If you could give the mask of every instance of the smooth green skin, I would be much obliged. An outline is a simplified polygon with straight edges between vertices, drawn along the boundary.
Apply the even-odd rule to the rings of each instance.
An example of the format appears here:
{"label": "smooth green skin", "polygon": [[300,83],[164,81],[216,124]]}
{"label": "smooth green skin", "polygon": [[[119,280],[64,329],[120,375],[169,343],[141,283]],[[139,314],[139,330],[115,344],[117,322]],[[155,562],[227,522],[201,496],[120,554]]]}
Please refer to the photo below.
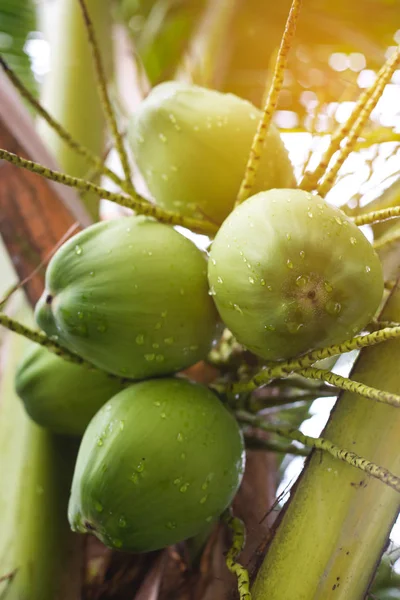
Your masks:
{"label": "smooth green skin", "polygon": [[[131,117],[128,133],[128,138],[138,166],[151,193],[159,205],[172,211],[198,218],[205,218],[220,224],[232,210],[243,178],[252,142],[261,112],[250,103],[232,94],[225,94],[197,86],[174,82],[168,82],[156,86]],[[266,141],[254,188],[254,193],[276,187],[293,187],[295,183],[292,166],[277,129],[271,125]]]}
{"label": "smooth green skin", "polygon": [[[143,217],[129,217],[96,224],[79,233],[60,248],[51,260],[46,273],[46,288],[37,306],[35,314],[38,325],[49,335],[56,335],[62,344],[102,369],[123,377],[141,379],[173,373],[189,366],[204,358],[209,350],[216,334],[218,314],[208,292],[205,257],[194,244],[171,227]],[[46,304],[49,294],[53,298]]]}
{"label": "smooth green skin", "polygon": [[65,360],[48,351],[47,349],[36,344],[32,344],[24,356],[16,373],[15,385],[17,393],[23,402],[27,413],[37,424],[50,430],[54,433],[81,436],[92,418],[101,407],[112,397],[124,388],[123,383],[99,370],[90,370]]}
{"label": "smooth green skin", "polygon": [[364,327],[375,314],[383,294],[383,278],[381,264],[373,248],[360,230],[339,210],[317,197],[300,190],[271,190],[255,195],[237,207],[221,227],[212,245],[208,270],[211,292],[222,319],[240,343],[256,354],[270,360],[283,359],[296,356],[311,349],[341,342],[352,337]]}
{"label": "smooth green skin", "polygon": [[239,486],[244,468],[244,449],[242,437],[236,421],[212,392],[204,387],[186,380],[170,378],[137,383],[118,394],[99,411],[90,424],[83,438],[75,470],[69,507],[69,520],[73,530],[93,533],[109,547],[135,552],[146,552],[167,546],[196,535],[221,514],[230,503]]}

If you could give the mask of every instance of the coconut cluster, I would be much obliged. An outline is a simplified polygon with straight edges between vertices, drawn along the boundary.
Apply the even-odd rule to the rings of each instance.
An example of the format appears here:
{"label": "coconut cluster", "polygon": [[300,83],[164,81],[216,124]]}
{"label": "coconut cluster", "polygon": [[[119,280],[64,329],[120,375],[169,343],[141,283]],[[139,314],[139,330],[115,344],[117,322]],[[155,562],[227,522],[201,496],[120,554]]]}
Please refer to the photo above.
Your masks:
{"label": "coconut cluster", "polygon": [[318,197],[296,189],[292,166],[276,127],[270,127],[251,198],[233,208],[261,111],[236,96],[170,81],[155,88],[133,116],[128,133],[135,160],[155,202],[165,209],[212,222],[220,226],[208,256],[174,227],[138,215],[95,224],[70,239],[53,256],[46,273],[46,288],[35,310],[37,324],[58,343],[96,367],[92,371],[52,355],[44,348],[32,348],[18,369],[16,387],[29,415],[39,424],[61,434],[83,435],[73,481],[69,510],[70,524],[75,531],[92,533],[112,548],[137,552],[154,550],[199,534],[213,522],[231,502],[239,486],[244,468],[243,440],[237,422],[213,391],[183,378],[181,371],[206,358],[225,325],[242,345],[261,358],[275,361],[299,355],[310,349],[344,341],[362,329],[375,314],[383,293],[382,267],[372,247],[357,227],[339,210]]}

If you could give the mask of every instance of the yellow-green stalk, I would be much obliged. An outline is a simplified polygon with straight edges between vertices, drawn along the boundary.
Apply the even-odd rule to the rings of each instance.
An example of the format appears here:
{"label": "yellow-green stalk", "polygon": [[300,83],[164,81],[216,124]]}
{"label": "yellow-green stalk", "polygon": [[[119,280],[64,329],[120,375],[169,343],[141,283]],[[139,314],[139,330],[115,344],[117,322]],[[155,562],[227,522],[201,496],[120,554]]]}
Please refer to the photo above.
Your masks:
{"label": "yellow-green stalk", "polygon": [[[60,600],[80,596],[80,567],[75,564],[80,558],[80,542],[70,531],[66,515],[69,490],[76,451],[76,441],[57,438],[30,421],[14,389],[14,380],[16,368],[27,343],[22,337],[7,333],[2,354],[3,359],[0,386],[0,471],[3,477],[0,492],[0,577],[10,574],[14,575],[0,583],[0,596],[12,600]],[[23,320],[32,320],[31,310],[22,302],[17,317]]]}
{"label": "yellow-green stalk", "polygon": [[[314,451],[297,485],[289,504],[278,525],[252,590],[254,600],[362,600],[365,595],[383,551],[400,506],[400,495],[392,489],[348,465],[337,460],[325,453]],[[400,420],[400,413],[396,408],[371,401],[351,392],[346,392],[341,395],[323,435],[337,445],[351,450],[373,462],[385,467],[396,475],[400,475],[400,456],[398,451]],[[400,380],[398,365],[400,354],[400,340],[394,339],[383,344],[363,349],[351,376],[364,384],[395,393],[399,390]],[[400,320],[400,291],[395,287],[380,317],[385,320]]]}
{"label": "yellow-green stalk", "polygon": [[[59,0],[54,7],[45,6],[51,17],[51,21],[47,28],[49,32],[51,52],[51,70],[46,78],[41,100],[45,107],[65,128],[74,138],[97,155],[102,156],[105,128],[105,119],[97,87],[97,83],[91,50],[89,45],[82,15],[78,2],[74,0]],[[42,119],[39,124],[39,131],[47,144],[57,158],[62,170],[71,175],[84,178],[90,168],[86,161],[70,148]],[[97,0],[88,0],[87,5],[99,41],[108,79],[111,72],[112,43],[110,3]],[[93,218],[97,221],[99,198],[92,194],[85,194],[84,201]]]}

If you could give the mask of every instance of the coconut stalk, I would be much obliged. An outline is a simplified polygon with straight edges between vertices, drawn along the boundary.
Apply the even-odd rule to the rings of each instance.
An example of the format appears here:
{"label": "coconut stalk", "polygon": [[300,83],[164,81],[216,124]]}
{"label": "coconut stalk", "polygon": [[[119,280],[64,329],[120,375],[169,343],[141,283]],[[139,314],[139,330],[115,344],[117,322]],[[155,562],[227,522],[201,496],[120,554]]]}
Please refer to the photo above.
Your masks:
{"label": "coconut stalk", "polygon": [[[348,600],[360,600],[364,598],[385,547],[390,532],[399,511],[400,497],[394,490],[326,454],[314,451],[276,528],[253,588],[254,600],[310,600]],[[400,474],[400,458],[397,450],[400,414],[395,408],[370,401],[353,393],[347,392],[341,394],[323,435],[336,444],[387,468],[396,474]],[[397,392],[400,384],[398,365],[400,354],[400,341],[392,340],[383,345],[367,348],[362,351],[352,371],[351,379],[392,392]],[[400,320],[400,289],[396,286],[381,313],[381,319]]]}
{"label": "coconut stalk", "polygon": [[[61,123],[71,136],[98,156],[102,156],[104,147],[105,119],[98,90],[94,64],[80,7],[77,1],[61,0],[51,7],[46,3],[45,25],[48,32],[52,59],[51,70],[47,76],[42,90],[41,101],[44,107]],[[41,120],[38,125],[38,130],[42,138],[57,159],[63,171],[76,177],[86,177],[91,167],[52,130],[46,122]],[[101,48],[102,57],[107,79],[112,75],[112,40],[110,2],[100,2],[96,0],[88,0],[87,5]],[[83,199],[85,205],[94,220],[98,220],[99,197],[89,192]]]}

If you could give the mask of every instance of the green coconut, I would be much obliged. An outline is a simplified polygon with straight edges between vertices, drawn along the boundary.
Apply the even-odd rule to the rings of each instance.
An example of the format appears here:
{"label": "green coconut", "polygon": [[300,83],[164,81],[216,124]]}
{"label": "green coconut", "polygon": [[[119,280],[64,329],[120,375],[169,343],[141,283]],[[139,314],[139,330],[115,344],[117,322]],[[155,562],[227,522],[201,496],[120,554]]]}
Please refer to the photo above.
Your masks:
{"label": "green coconut", "polygon": [[205,258],[201,251],[188,239],[171,227],[147,218],[134,216],[96,224],[79,233],[62,246],[50,261],[46,274],[46,288],[37,306],[35,314],[38,325],[50,336],[54,335],[65,346],[100,368],[117,375],[134,379],[141,379],[173,373],[193,364],[206,356],[216,335],[218,314],[209,295]]}
{"label": "green coconut", "polygon": [[78,436],[83,434],[89,422],[103,404],[124,388],[123,382],[97,369],[90,370],[65,360],[52,353],[45,348],[36,344],[31,344],[16,372],[15,384],[17,393],[23,402],[28,415],[39,425],[59,434],[65,434]]}
{"label": "green coconut", "polygon": [[[128,132],[128,137],[136,162],[151,193],[159,205],[172,211],[201,219],[206,218],[218,224],[223,221],[233,208],[245,170],[252,142],[261,112],[250,103],[232,94],[225,94],[198,86],[175,82],[168,82],[156,86],[132,115]],[[295,183],[292,166],[277,129],[272,124],[268,133],[254,188],[254,193],[276,187],[293,187]]]}
{"label": "green coconut", "polygon": [[343,212],[320,198],[300,190],[287,190],[281,189],[259,193],[237,207],[222,225],[212,245],[208,270],[211,291],[222,319],[240,343],[259,356],[272,360],[294,357],[311,349],[342,342],[360,331],[371,319],[377,310],[383,294],[383,277],[380,261],[366,237]]}
{"label": "green coconut", "polygon": [[214,394],[206,388],[183,379],[170,378],[136,383],[112,398],[94,417],[84,435],[77,459],[69,505],[69,520],[73,531],[92,533],[109,547],[134,552],[146,552],[174,544],[197,534],[218,517],[231,502],[239,486],[244,466],[244,451],[241,433],[236,421]]}

